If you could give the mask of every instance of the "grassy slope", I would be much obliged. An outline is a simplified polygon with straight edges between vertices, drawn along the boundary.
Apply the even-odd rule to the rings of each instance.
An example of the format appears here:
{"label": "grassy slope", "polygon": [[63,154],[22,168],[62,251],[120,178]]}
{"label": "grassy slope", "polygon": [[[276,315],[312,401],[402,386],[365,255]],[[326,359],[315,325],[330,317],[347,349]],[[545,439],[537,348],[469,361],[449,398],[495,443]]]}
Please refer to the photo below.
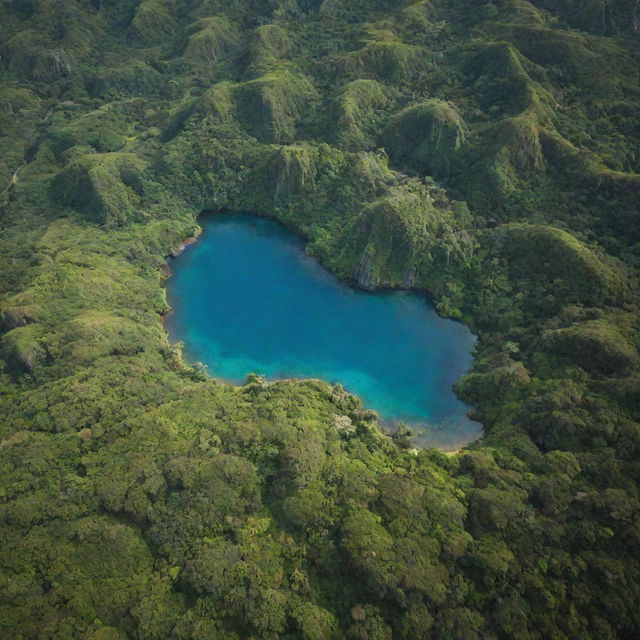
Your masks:
{"label": "grassy slope", "polygon": [[[639,418],[637,289],[639,200],[637,44],[631,2],[608,2],[606,10],[553,1],[451,2],[218,2],[44,1],[3,4],[0,115],[2,189],[0,218],[2,317],[0,388],[0,517],[3,529],[0,628],[7,637],[94,638],[595,638],[631,638],[638,632]],[[366,287],[399,286],[429,291],[441,313],[462,319],[480,334],[474,369],[458,386],[487,430],[484,439],[455,456],[412,449],[381,434],[372,415],[339,387],[312,382],[267,384],[252,378],[240,389],[212,382],[185,364],[162,330],[164,257],[197,228],[196,215],[204,208],[252,211],[279,219],[309,240],[308,249],[338,275]]]}

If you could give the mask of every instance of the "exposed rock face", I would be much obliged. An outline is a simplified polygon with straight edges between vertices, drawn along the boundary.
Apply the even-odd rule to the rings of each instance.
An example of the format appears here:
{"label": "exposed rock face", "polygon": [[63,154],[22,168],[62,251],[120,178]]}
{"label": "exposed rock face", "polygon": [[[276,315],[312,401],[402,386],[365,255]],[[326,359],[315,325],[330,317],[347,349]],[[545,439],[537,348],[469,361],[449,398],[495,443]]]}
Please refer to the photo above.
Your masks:
{"label": "exposed rock face", "polygon": [[297,145],[282,147],[273,153],[271,164],[271,176],[275,184],[274,191],[274,203],[277,204],[293,196],[301,193],[305,187],[311,188],[315,182],[317,152],[311,148]]}
{"label": "exposed rock face", "polygon": [[217,63],[232,46],[237,43],[238,37],[229,23],[225,19],[213,17],[200,20],[191,28],[183,55],[184,59],[195,65],[210,67]]}
{"label": "exposed rock face", "polygon": [[35,322],[34,310],[28,306],[24,306],[20,307],[16,307],[3,309],[0,317],[2,330],[7,332],[19,327],[24,327],[33,322]]}
{"label": "exposed rock face", "polygon": [[418,271],[418,265],[414,264],[407,267],[402,283],[403,288],[410,288],[415,285],[416,275]]}
{"label": "exposed rock face", "polygon": [[363,210],[355,222],[346,230],[343,242],[349,247],[348,251],[359,256],[358,262],[354,265],[353,276],[360,286],[368,289],[383,285],[402,286],[414,282],[419,269],[429,258],[429,247],[440,224],[438,216],[433,209],[426,193],[419,194],[412,191],[410,187],[394,187],[387,194]]}
{"label": "exposed rock face", "polygon": [[21,326],[10,331],[0,339],[0,352],[14,368],[28,373],[32,373],[39,359],[43,357],[45,352],[39,342],[38,337],[40,329],[38,325],[33,324],[28,326]]}
{"label": "exposed rock face", "polygon": [[35,68],[34,74],[42,80],[53,80],[63,76],[70,75],[72,71],[71,60],[64,50],[58,49],[54,50],[48,50],[46,55]]}
{"label": "exposed rock face", "polygon": [[365,252],[362,257],[354,275],[357,284],[364,289],[374,289],[379,284],[373,274],[372,258],[370,253]]}
{"label": "exposed rock face", "polygon": [[515,118],[505,119],[496,133],[502,152],[509,163],[515,170],[518,176],[525,176],[534,170],[543,167],[543,156],[539,133],[539,126],[535,120],[524,115]]}
{"label": "exposed rock face", "polygon": [[51,82],[72,74],[73,61],[64,49],[53,46],[51,42],[44,39],[30,30],[26,30],[17,34],[7,41],[2,49],[9,70],[17,75],[26,77],[37,82]]}

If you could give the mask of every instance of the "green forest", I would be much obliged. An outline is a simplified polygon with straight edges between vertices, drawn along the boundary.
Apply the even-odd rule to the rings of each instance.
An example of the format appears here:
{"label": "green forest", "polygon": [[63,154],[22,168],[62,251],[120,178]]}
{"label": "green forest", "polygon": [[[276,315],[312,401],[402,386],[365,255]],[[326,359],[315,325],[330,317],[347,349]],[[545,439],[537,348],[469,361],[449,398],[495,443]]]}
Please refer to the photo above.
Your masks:
{"label": "green forest", "polygon": [[[13,640],[339,640],[636,640],[640,628],[640,0],[2,0],[0,15],[0,637]],[[202,211],[250,212],[280,221],[306,240],[307,251],[338,277],[364,289],[403,288],[426,293],[441,315],[463,321],[478,337],[472,370],[455,387],[485,431],[482,439],[457,452],[415,448],[405,430],[387,436],[374,413],[340,386],[309,380],[271,383],[251,375],[241,387],[217,381],[186,361],[163,327],[168,256],[198,230]]]}

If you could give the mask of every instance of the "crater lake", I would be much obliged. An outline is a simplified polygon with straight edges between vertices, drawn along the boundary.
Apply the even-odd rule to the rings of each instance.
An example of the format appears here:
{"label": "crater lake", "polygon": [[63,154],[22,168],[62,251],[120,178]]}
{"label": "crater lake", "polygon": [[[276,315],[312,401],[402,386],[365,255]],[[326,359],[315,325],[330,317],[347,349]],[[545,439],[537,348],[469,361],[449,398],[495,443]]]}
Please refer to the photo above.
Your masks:
{"label": "crater lake", "polygon": [[276,222],[245,214],[218,214],[204,217],[202,236],[171,262],[172,275],[167,281],[167,297],[172,309],[165,322],[171,341],[183,341],[186,360],[205,364],[211,376],[239,384],[252,372],[271,380],[290,378],[316,378],[341,385],[361,397],[366,408],[377,411],[383,427],[392,432],[400,420],[412,428],[415,444],[453,450],[480,437],[483,427],[467,417],[468,407],[454,394],[453,385],[471,366],[475,338],[464,324],[439,317],[430,303],[423,295],[401,291],[365,292],[342,283],[305,252],[303,241]]}

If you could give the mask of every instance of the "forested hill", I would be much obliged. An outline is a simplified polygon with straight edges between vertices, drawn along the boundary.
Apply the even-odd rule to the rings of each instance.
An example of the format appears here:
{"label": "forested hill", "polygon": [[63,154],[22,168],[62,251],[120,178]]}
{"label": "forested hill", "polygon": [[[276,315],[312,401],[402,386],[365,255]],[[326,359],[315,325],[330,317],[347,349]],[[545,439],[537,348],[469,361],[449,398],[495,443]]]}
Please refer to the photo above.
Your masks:
{"label": "forested hill", "polygon": [[[623,0],[3,0],[0,11],[0,637],[10,639],[228,639],[631,640],[640,637],[640,329],[637,280],[640,263],[640,1]],[[308,250],[334,273],[365,288],[400,287],[427,291],[442,315],[460,319],[479,335],[473,370],[456,387],[486,431],[482,440],[455,454],[414,449],[407,438],[382,435],[374,415],[340,387],[312,381],[265,383],[254,375],[240,388],[214,381],[184,362],[164,332],[166,257],[195,231],[202,210],[250,211],[279,220],[308,240]]]}

